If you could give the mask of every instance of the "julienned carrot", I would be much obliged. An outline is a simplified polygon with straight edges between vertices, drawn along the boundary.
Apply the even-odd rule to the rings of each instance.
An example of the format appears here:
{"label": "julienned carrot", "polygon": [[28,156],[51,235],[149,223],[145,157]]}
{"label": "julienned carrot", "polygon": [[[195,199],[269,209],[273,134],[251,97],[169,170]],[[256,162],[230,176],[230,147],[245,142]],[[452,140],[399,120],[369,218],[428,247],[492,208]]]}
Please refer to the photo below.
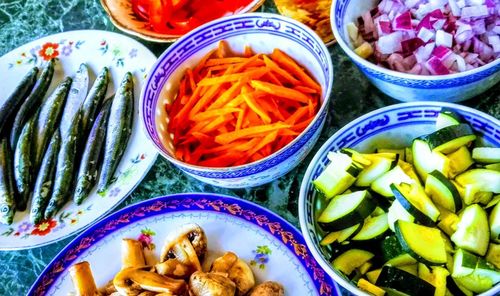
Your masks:
{"label": "julienned carrot", "polygon": [[251,48],[246,45],[243,56],[234,55],[226,42],[221,42],[218,47],[205,55],[193,69],[188,69],[180,83],[176,99],[165,106],[170,118],[168,125],[168,130],[172,138],[175,149],[175,157],[185,162],[203,166],[220,167],[239,165],[258,160],[271,154],[285,146],[303,131],[310,123],[318,110],[321,88],[307,72],[291,58],[277,49],[271,55],[261,54],[254,54]]}

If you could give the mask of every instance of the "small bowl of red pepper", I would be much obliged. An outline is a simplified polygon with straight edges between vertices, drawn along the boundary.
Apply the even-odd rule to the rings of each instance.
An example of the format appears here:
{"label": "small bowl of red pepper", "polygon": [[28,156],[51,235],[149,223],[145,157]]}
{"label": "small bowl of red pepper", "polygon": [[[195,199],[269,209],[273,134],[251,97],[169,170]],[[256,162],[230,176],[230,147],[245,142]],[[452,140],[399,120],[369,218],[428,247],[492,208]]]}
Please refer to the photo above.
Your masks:
{"label": "small bowl of red pepper", "polygon": [[261,6],[264,0],[101,0],[101,3],[112,22],[116,27],[125,32],[139,37],[146,40],[156,42],[173,42],[183,35],[205,23],[224,16],[244,13],[254,11]]}

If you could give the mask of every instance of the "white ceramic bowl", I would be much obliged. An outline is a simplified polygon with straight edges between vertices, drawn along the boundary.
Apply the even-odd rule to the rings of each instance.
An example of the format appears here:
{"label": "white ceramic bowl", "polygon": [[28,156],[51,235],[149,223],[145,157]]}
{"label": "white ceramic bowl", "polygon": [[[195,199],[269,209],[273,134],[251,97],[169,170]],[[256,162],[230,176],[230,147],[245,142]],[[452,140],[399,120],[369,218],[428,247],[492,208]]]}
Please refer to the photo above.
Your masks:
{"label": "white ceramic bowl", "polygon": [[[436,102],[412,102],[392,105],[371,112],[351,122],[331,136],[318,151],[310,163],[302,181],[299,197],[299,216],[300,226],[306,242],[314,257],[335,281],[356,295],[369,295],[358,288],[331,266],[330,250],[326,247],[320,246],[319,242],[323,234],[320,228],[316,226],[315,221],[319,213],[317,195],[311,181],[317,178],[329,162],[327,155],[329,151],[337,151],[342,148],[352,148],[365,152],[373,152],[377,147],[390,148],[406,147],[410,145],[413,138],[430,132],[435,129],[435,119],[442,107],[448,107],[462,115],[471,125],[478,136],[478,140],[481,145],[488,146],[500,147],[500,121],[490,116],[471,108],[455,104]],[[500,295],[500,284],[497,284],[494,288],[480,295]]]}
{"label": "white ceramic bowl", "polygon": [[400,101],[414,101],[423,100],[457,102],[471,98],[482,93],[500,81],[500,58],[494,61],[478,68],[460,73],[436,76],[407,74],[384,68],[362,58],[355,53],[349,41],[346,26],[349,22],[356,22],[358,17],[378,4],[380,0],[333,0],[331,11],[331,22],[334,35],[340,46],[358,67],[374,85],[384,93]]}
{"label": "white ceramic bowl", "polygon": [[[204,182],[217,186],[231,188],[242,188],[256,186],[272,181],[285,174],[302,161],[318,139],[325,120],[333,81],[333,68],[329,52],[319,37],[308,27],[292,19],[273,14],[261,13],[251,13],[222,18],[206,24],[192,31],[180,39],[163,53],[151,70],[141,96],[141,114],[147,134],[161,155],[188,174]],[[275,47],[283,50],[308,70],[322,87],[321,106],[317,115],[307,128],[289,144],[267,157],[249,164],[226,168],[211,168],[191,165],[174,158],[174,149],[171,138],[167,130],[168,115],[163,107],[167,100],[172,100],[178,90],[179,82],[187,68],[196,65],[203,56],[216,47],[221,40],[226,40],[232,49],[238,52],[243,52],[245,45],[250,45],[255,53],[271,53]]]}

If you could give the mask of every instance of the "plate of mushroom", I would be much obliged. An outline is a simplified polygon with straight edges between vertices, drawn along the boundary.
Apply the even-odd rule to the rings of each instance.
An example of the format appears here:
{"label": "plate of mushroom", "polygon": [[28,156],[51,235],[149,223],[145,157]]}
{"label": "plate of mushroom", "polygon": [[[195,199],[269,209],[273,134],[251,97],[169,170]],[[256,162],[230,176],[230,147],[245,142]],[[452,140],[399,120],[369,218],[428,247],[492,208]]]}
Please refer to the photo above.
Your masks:
{"label": "plate of mushroom", "polygon": [[284,219],[264,208],[247,201],[224,195],[201,193],[188,193],[158,197],[125,208],[99,221],[77,237],[62,250],[44,270],[31,288],[28,295],[97,295],[228,296],[337,295],[341,295],[336,285],[313,258],[298,230]]}

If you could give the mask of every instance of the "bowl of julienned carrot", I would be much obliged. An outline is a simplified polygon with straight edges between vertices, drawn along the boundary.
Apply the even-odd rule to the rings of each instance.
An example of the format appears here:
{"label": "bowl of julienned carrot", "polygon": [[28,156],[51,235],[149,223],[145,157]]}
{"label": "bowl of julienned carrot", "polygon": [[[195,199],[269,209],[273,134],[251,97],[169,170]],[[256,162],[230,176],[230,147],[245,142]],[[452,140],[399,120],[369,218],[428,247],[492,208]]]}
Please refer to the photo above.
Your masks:
{"label": "bowl of julienned carrot", "polygon": [[253,13],[227,17],[210,22],[188,33],[165,51],[151,70],[141,94],[141,114],[147,134],[155,146],[164,157],[189,175],[212,185],[230,188],[240,188],[256,186],[270,182],[287,173],[303,160],[318,139],[325,121],[333,80],[333,68],[328,50],[320,39],[311,29],[294,20],[274,14]]}

